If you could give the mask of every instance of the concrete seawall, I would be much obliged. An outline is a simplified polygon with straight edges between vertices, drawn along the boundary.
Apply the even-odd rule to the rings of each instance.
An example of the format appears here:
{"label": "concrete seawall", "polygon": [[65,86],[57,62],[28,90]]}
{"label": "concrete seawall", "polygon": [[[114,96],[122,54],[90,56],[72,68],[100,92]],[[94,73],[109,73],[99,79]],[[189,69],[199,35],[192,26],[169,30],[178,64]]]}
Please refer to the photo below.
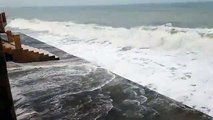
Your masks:
{"label": "concrete seawall", "polygon": [[21,35],[22,43],[34,47],[46,50],[60,57],[60,61],[53,61],[29,63],[22,64],[18,63],[8,62],[8,70],[11,83],[12,91],[18,118],[22,120],[34,119],[36,120],[43,119],[60,120],[58,119],[79,120],[142,120],[140,119],[149,120],[211,120],[211,117],[175,101],[135,83],[123,78],[89,62],[77,57],[70,55],[63,51],[32,38],[25,35]]}

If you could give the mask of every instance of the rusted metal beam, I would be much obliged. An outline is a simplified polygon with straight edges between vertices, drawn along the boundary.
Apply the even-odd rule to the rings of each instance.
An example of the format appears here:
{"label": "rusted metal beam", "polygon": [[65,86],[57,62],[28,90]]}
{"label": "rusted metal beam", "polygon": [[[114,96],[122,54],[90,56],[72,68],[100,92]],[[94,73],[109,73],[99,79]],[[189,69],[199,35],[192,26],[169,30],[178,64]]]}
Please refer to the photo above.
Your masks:
{"label": "rusted metal beam", "polygon": [[6,31],[7,37],[9,42],[14,42],[13,38],[13,34],[12,31],[8,31],[10,30]]}
{"label": "rusted metal beam", "polygon": [[3,12],[2,15],[4,26],[4,28],[7,24],[7,21],[5,12]]}
{"label": "rusted metal beam", "polygon": [[16,117],[13,101],[11,91],[10,85],[8,77],[6,64],[5,60],[5,56],[4,55],[2,43],[1,36],[0,37],[0,120],[17,120]]}
{"label": "rusted metal beam", "polygon": [[17,50],[23,48],[21,46],[21,42],[20,35],[13,35],[13,39],[15,43],[15,47]]}
{"label": "rusted metal beam", "polygon": [[3,12],[4,13],[0,13],[0,33],[5,33],[5,26],[7,25],[7,21],[5,13]]}

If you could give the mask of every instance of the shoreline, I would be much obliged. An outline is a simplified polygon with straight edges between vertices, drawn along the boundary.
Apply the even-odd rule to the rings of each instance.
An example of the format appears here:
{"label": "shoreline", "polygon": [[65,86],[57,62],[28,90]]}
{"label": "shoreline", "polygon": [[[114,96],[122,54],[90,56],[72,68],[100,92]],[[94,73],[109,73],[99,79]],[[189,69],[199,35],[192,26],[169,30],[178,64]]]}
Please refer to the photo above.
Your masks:
{"label": "shoreline", "polygon": [[10,62],[8,62],[8,70],[13,93],[16,92],[16,96],[13,96],[15,103],[15,108],[20,110],[17,116],[23,119],[35,118],[40,119],[47,118],[51,119],[74,118],[97,118],[98,115],[100,119],[134,119],[144,118],[151,119],[170,119],[174,118],[184,120],[184,119],[188,120],[191,119],[196,120],[204,119],[202,120],[212,119],[211,117],[193,109],[162,95],[131,81],[121,77],[115,74],[82,59],[69,54],[63,51],[27,36],[22,33],[22,43],[34,47],[46,50],[60,57],[61,60],[57,61],[53,61],[21,64]]}

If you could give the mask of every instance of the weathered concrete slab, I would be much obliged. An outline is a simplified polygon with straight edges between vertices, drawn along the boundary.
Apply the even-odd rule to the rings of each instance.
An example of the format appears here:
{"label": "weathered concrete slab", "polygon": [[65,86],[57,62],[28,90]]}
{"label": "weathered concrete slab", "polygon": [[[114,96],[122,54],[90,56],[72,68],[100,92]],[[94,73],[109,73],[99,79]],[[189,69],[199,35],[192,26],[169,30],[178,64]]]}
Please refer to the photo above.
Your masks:
{"label": "weathered concrete slab", "polygon": [[65,120],[132,120],[210,120],[212,118],[200,112],[179,103],[144,87],[132,82],[84,60],[68,54],[58,49],[48,45],[24,35],[22,35],[23,41],[25,44],[44,49],[53,53],[60,57],[62,60],[45,62],[21,64],[9,62],[8,67],[9,75],[12,87],[12,90],[15,101],[15,107],[17,111],[18,118],[22,120]]}

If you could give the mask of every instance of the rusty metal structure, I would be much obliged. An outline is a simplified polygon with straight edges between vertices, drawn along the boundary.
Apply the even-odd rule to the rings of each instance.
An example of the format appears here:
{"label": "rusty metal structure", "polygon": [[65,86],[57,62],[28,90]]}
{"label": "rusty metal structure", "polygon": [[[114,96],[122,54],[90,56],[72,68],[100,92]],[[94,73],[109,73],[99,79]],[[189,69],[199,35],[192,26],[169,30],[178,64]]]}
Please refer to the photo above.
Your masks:
{"label": "rusty metal structure", "polygon": [[15,62],[23,63],[30,62],[35,62],[53,60],[58,60],[60,59],[56,56],[44,50],[36,48],[21,44],[21,37],[19,34],[15,34],[11,31],[5,29],[6,25],[7,25],[7,21],[5,13],[3,12],[4,13],[0,13],[0,120],[14,120],[18,119],[16,117],[13,100],[11,92],[11,89],[7,71],[6,60],[11,60]]}
{"label": "rusty metal structure", "polygon": [[36,62],[54,60],[59,60],[59,57],[56,56],[50,53],[49,52],[42,49],[38,49],[33,47],[22,44],[21,43],[21,36],[18,34],[14,34],[12,31],[8,30],[6,32],[5,26],[6,28],[7,22],[5,13],[0,13],[0,35],[1,33],[5,37],[1,40],[4,53],[5,53],[6,57],[7,60],[11,60],[15,62],[23,63],[30,62]]}
{"label": "rusty metal structure", "polygon": [[[9,80],[8,78],[6,63],[3,50],[3,47],[1,43],[1,40],[0,41],[0,120],[16,120],[16,116],[13,102],[11,91]],[[1,39],[1,36],[0,38]]]}
{"label": "rusty metal structure", "polygon": [[7,24],[6,16],[4,12],[0,14],[0,33],[4,33],[5,31],[5,27]]}

